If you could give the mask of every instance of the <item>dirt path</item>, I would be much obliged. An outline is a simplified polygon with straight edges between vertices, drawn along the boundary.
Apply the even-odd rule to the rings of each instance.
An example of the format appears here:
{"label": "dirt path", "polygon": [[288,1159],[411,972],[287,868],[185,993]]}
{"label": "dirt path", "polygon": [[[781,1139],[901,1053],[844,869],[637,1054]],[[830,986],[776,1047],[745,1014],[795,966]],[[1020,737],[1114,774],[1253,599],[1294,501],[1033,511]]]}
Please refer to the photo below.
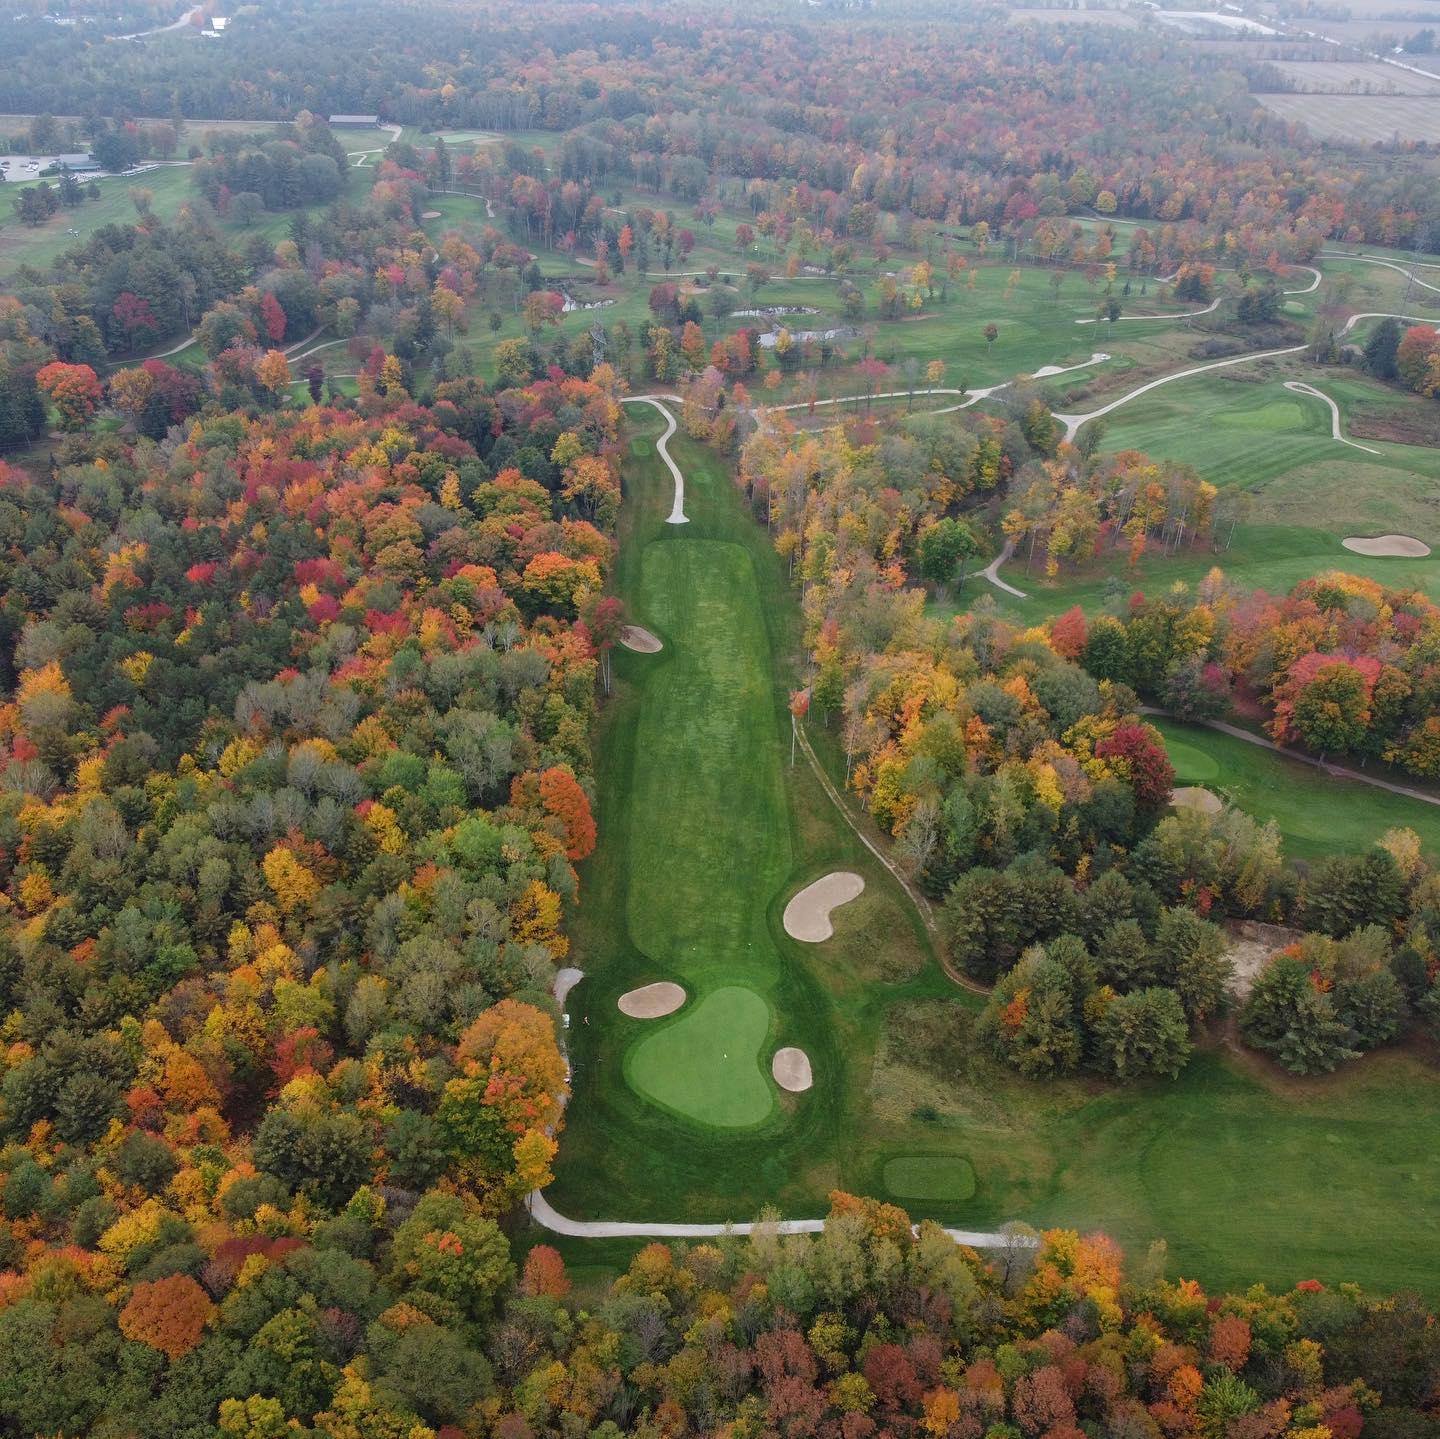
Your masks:
{"label": "dirt path", "polygon": [[1381,454],[1377,450],[1346,438],[1341,432],[1341,417],[1338,405],[1332,398],[1312,385],[1302,381],[1286,381],[1284,387],[1289,391],[1318,399],[1328,406],[1331,414],[1332,438],[1340,443],[1373,455]]}

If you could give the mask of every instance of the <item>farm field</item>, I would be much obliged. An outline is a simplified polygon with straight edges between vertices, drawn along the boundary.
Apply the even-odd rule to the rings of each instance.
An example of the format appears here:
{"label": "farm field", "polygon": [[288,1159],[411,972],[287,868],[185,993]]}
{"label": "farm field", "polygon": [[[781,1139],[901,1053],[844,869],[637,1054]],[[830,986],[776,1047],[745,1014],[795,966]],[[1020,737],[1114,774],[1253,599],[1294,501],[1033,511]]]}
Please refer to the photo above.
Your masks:
{"label": "farm field", "polygon": [[[976,1226],[1011,1220],[1105,1228],[1133,1253],[1164,1234],[1175,1268],[1208,1284],[1261,1280],[1284,1289],[1301,1277],[1440,1287],[1440,1267],[1414,1257],[1440,1252],[1440,1208],[1413,1202],[1440,1182],[1440,1165],[1415,1115],[1440,1112],[1440,1079],[1405,1052],[1376,1056],[1337,1078],[1300,1087],[1218,1047],[1200,1052],[1178,1082],[1118,1090],[1094,1081],[1033,1084],[994,1064],[970,1038],[978,997],[954,988],[926,952],[923,930],[870,857],[858,848],[803,767],[789,768],[783,732],[795,609],[761,533],[744,514],[717,459],[676,439],[692,523],[679,537],[663,528],[670,485],[652,450],[660,426],[647,415],[633,426],[618,587],[634,619],[659,629],[668,647],[657,656],[616,655],[617,693],[599,747],[601,845],[583,875],[587,896],[571,958],[589,975],[568,1002],[575,1089],[550,1201],[568,1217],[675,1220],[748,1217],[769,1201],[789,1215],[819,1214],[833,1185],[903,1201],[913,1213]],[[634,1071],[636,1023],[614,1009],[617,995],[660,976],[652,950],[665,934],[690,983],[721,990],[756,961],[722,961],[698,938],[707,891],[723,922],[775,954],[771,1012],[783,1016],[761,1053],[784,1037],[808,1049],[819,1081],[810,1094],[773,1101],[746,1129],[648,1101]],[[676,650],[719,643],[732,653],[707,655],[697,677],[728,676],[743,662],[762,787],[731,772],[723,735],[709,731],[683,754],[657,736],[679,680],[701,660]],[[698,820],[684,810],[721,793],[739,828],[769,856],[763,822],[797,860],[760,917],[743,911],[756,861],[748,852],[696,876],[684,856],[690,841],[657,858],[647,831],[691,834]],[[777,925],[785,898],[818,873],[842,866],[864,874],[866,894],[835,913],[836,939],[811,948],[794,945]],[[655,552],[710,554],[720,589],[685,569],[691,595],[666,598],[660,584],[677,560]],[[622,1262],[634,1246],[608,1241],[565,1245],[600,1274]],[[810,731],[833,778],[844,768],[837,741],[811,716]],[[1367,1216],[1338,1262],[1326,1234],[1358,1212]],[[761,621],[734,625],[720,613],[727,591],[743,617],[759,596]],[[743,1015],[721,1016],[753,1048],[757,1032]],[[662,1067],[681,1075],[694,1060],[677,1044]],[[671,768],[668,787],[644,776],[653,759]],[[702,1110],[721,1101],[691,1094],[682,1103]]]}
{"label": "farm field", "polygon": [[1278,60],[1268,63],[1294,86],[1297,92],[1306,94],[1417,95],[1432,95],[1440,93],[1440,81],[1383,62],[1348,62],[1330,61],[1315,63]]}
{"label": "farm field", "polygon": [[1123,10],[1056,8],[1015,8],[1010,11],[1009,17],[1012,23],[1043,25],[1083,24],[1089,26],[1135,28],[1139,23],[1137,16],[1131,12]]}
{"label": "farm field", "polygon": [[1283,836],[1287,852],[1309,860],[1331,853],[1359,852],[1373,845],[1390,828],[1403,826],[1416,830],[1427,850],[1440,854],[1440,807],[1323,773],[1314,767],[1207,727],[1159,717],[1152,721],[1165,737],[1179,784],[1206,786],[1261,821],[1273,820]]}
{"label": "farm field", "polygon": [[[1416,34],[1420,30],[1436,23],[1435,19],[1418,18],[1411,9],[1411,18],[1376,18],[1298,22],[1295,30],[1321,34],[1330,40],[1371,50],[1393,46]],[[1381,7],[1393,13],[1397,7],[1390,5]]]}
{"label": "farm field", "polygon": [[1304,124],[1318,139],[1370,144],[1395,140],[1433,143],[1440,139],[1440,98],[1414,95],[1372,96],[1283,94],[1263,94],[1255,97],[1267,109],[1289,122]]}

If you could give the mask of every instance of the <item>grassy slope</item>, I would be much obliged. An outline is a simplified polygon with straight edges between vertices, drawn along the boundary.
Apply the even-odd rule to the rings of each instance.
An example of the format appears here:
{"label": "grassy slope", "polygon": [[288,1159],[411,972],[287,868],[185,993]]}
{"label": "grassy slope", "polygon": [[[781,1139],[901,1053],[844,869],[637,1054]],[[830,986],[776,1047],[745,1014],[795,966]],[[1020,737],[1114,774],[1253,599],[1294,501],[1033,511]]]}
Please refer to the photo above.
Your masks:
{"label": "grassy slope", "polygon": [[[1377,456],[1339,445],[1330,436],[1329,411],[1318,400],[1284,391],[1283,380],[1300,377],[1337,400],[1347,436],[1352,410],[1402,412],[1420,401],[1351,373],[1321,370],[1298,363],[1262,365],[1177,381],[1106,417],[1103,450],[1136,448],[1164,458],[1193,464],[1202,476],[1218,486],[1247,489],[1252,503],[1228,547],[1199,546],[1167,559],[1148,555],[1133,572],[1119,555],[1050,584],[1017,559],[1002,574],[1029,594],[1023,601],[991,591],[1003,611],[1030,622],[1044,619],[1076,603],[1093,612],[1102,605],[1107,575],[1115,573],[1136,589],[1157,589],[1181,580],[1193,583],[1217,565],[1237,583],[1282,593],[1304,578],[1332,568],[1367,575],[1393,586],[1417,586],[1440,599],[1440,533],[1435,520],[1434,496],[1440,477],[1440,450],[1364,439]],[[1369,559],[1342,549],[1343,537],[1390,532],[1416,534],[1438,551],[1427,560]],[[983,582],[970,582],[958,603],[974,603]]]}
{"label": "grassy slope", "polygon": [[1427,850],[1440,855],[1440,807],[1354,782],[1336,779],[1302,763],[1210,729],[1168,720],[1154,721],[1165,737],[1181,783],[1205,784],[1260,820],[1274,819],[1284,838],[1287,852],[1309,859],[1336,852],[1354,852],[1374,844],[1389,827],[1405,825],[1419,833]]}

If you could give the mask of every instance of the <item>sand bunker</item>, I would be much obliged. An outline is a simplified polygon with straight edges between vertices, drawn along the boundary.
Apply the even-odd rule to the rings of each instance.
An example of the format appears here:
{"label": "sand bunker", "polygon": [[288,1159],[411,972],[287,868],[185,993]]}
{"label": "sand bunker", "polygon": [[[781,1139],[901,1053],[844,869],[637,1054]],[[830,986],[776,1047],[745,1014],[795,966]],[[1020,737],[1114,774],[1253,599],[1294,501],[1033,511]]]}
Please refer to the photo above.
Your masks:
{"label": "sand bunker", "polygon": [[1223,807],[1222,799],[1206,788],[1190,786],[1172,789],[1170,796],[1170,805],[1175,808],[1195,810],[1207,814],[1219,813]]}
{"label": "sand bunker", "polygon": [[1391,557],[1422,558],[1430,555],[1431,548],[1421,541],[1412,537],[1393,534],[1389,534],[1371,538],[1359,537],[1344,538],[1341,545],[1349,551],[1368,557]]}
{"label": "sand bunker", "polygon": [[682,986],[669,982],[657,982],[625,993],[618,999],[618,1008],[628,1017],[639,1019],[651,1019],[666,1016],[676,1011],[685,1003],[686,994]]}
{"label": "sand bunker", "polygon": [[833,910],[859,896],[864,888],[864,880],[853,872],[838,871],[825,876],[800,891],[787,904],[783,918],[784,929],[791,937],[806,943],[817,943],[831,938],[834,932],[829,918]]}
{"label": "sand bunker", "polygon": [[430,220],[441,217],[442,212],[435,210],[427,210],[422,213],[422,220]]}
{"label": "sand bunker", "polygon": [[660,652],[663,647],[660,639],[644,628],[633,625],[624,625],[620,631],[620,642],[626,648],[636,652],[651,654]]}
{"label": "sand bunker", "polygon": [[781,1088],[794,1093],[803,1092],[811,1088],[813,1083],[812,1067],[808,1057],[804,1051],[795,1047],[783,1047],[776,1052],[772,1061],[772,1073],[776,1082]]}

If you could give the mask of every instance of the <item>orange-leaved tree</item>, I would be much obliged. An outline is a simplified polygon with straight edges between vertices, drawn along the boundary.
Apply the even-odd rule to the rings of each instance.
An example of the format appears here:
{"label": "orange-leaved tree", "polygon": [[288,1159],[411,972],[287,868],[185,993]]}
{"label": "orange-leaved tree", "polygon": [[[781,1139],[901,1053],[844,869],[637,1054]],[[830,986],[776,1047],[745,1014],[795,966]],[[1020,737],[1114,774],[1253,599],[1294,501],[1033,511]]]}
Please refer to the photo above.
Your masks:
{"label": "orange-leaved tree", "polygon": [[51,399],[59,413],[62,428],[79,431],[92,418],[102,399],[101,387],[95,372],[89,365],[64,363],[57,361],[46,365],[36,373],[36,385]]}
{"label": "orange-leaved tree", "polygon": [[118,1316],[120,1331],[128,1338],[165,1353],[172,1360],[182,1357],[198,1343],[215,1308],[202,1287],[188,1275],[179,1274],[136,1284],[129,1300]]}

